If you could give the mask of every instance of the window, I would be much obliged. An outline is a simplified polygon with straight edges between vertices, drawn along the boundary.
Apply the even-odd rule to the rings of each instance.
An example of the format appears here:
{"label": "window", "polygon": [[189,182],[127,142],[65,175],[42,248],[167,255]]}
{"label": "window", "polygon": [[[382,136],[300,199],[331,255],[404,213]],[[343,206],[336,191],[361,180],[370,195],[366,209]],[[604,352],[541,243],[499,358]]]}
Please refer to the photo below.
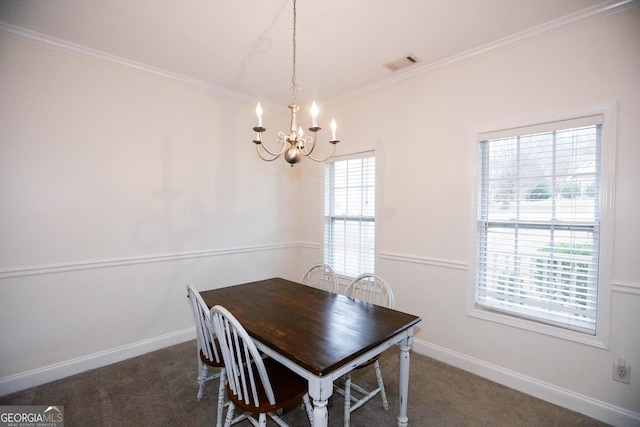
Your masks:
{"label": "window", "polygon": [[365,272],[374,272],[375,244],[375,156],[329,162],[325,164],[325,200],[324,259],[334,270],[336,274],[349,277],[354,277]]}
{"label": "window", "polygon": [[606,186],[603,157],[603,113],[579,118],[482,134],[479,139],[476,239],[475,292],[474,309],[570,331],[582,335],[596,335],[601,311],[605,311],[602,272],[602,257],[606,254],[602,245],[602,214],[611,206],[604,206],[602,196],[611,192]]}

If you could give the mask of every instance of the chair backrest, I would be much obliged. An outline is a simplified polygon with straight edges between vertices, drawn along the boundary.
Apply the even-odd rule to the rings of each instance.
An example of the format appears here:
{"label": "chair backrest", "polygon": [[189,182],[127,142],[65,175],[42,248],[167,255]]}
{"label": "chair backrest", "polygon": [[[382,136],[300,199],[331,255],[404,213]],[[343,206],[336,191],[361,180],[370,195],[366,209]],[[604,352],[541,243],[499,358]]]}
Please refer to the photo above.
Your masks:
{"label": "chair backrest", "polygon": [[385,279],[370,273],[366,273],[357,277],[350,283],[345,292],[345,296],[351,297],[375,304],[381,306],[389,308],[394,308],[394,298],[392,290],[390,286]]}
{"label": "chair backrest", "polygon": [[207,359],[218,363],[222,363],[222,357],[218,352],[215,342],[215,333],[211,326],[210,318],[210,312],[200,293],[192,285],[187,285],[187,290],[189,299],[192,305],[193,313],[196,326],[198,351],[201,351]]}
{"label": "chair backrest", "polygon": [[316,264],[309,268],[302,277],[301,282],[306,285],[335,293],[338,291],[338,284],[337,277],[333,269],[328,264]]}
{"label": "chair backrest", "polygon": [[275,396],[261,355],[246,331],[236,318],[224,307],[217,305],[211,309],[210,314],[211,321],[218,338],[227,374],[228,385],[234,395],[247,405],[260,406],[259,390],[262,389],[268,401],[271,405],[275,404]]}

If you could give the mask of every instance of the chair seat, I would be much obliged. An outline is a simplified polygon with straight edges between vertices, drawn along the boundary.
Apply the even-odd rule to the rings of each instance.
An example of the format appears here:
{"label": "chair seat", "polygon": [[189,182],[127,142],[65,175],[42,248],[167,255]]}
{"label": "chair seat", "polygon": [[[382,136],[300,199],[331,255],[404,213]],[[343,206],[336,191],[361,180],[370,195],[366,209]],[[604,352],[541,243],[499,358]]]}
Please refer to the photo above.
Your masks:
{"label": "chair seat", "polygon": [[[202,349],[199,352],[200,358],[202,362],[211,367],[224,368],[224,362],[221,356],[219,362],[214,359],[209,359],[204,353]],[[210,343],[206,343],[211,346],[211,354],[221,354],[221,351],[219,343],[217,339],[214,339],[216,348],[218,353],[213,352],[213,345]]]}
{"label": "chair seat", "polygon": [[[272,359],[263,359],[268,375],[271,380],[271,384],[274,394],[276,403],[272,405],[269,403],[261,383],[257,385],[258,400],[261,404],[256,407],[253,401],[253,397],[249,391],[249,404],[246,403],[233,394],[228,384],[227,387],[227,393],[231,401],[238,407],[249,412],[261,413],[274,412],[278,410],[289,406],[297,402],[307,393],[308,385],[305,380],[284,366]],[[257,370],[253,364],[252,368],[256,377],[258,376]]]}

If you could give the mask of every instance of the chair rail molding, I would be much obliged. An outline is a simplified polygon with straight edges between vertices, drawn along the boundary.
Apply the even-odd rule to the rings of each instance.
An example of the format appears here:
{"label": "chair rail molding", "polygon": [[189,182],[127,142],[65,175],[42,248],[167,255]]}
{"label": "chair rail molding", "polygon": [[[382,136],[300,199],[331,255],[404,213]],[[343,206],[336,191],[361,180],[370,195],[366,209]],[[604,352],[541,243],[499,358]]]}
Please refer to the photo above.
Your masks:
{"label": "chair rail molding", "polygon": [[300,242],[296,245],[298,245],[298,247],[306,249],[320,250],[322,249],[322,245],[318,243],[306,242]]}
{"label": "chair rail molding", "polygon": [[248,246],[232,248],[201,250],[200,251],[180,252],[169,254],[143,255],[135,257],[128,257],[99,260],[93,260],[37,266],[29,266],[21,268],[7,269],[0,269],[0,280],[4,279],[49,274],[62,273],[83,270],[120,267],[124,266],[155,263],[162,262],[169,262],[201,258],[234,255],[239,254],[295,248],[301,246],[297,243],[280,243]]}
{"label": "chair rail molding", "polygon": [[393,261],[411,263],[458,270],[464,271],[468,271],[468,263],[460,260],[447,259],[400,254],[385,252],[378,252],[378,258]]}
{"label": "chair rail molding", "polygon": [[627,281],[618,280],[614,279],[611,283],[612,284],[611,288],[612,292],[633,295],[640,296],[640,283],[636,283]]}

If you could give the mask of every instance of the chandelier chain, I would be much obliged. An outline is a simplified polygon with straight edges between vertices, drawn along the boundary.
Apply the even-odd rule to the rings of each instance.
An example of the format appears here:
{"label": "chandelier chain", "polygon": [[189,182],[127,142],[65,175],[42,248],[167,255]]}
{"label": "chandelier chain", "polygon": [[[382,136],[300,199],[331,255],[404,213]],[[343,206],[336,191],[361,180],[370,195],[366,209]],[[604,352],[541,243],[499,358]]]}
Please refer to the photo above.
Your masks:
{"label": "chandelier chain", "polygon": [[297,20],[296,17],[296,0],[293,0],[293,33],[292,42],[293,46],[292,67],[292,84],[291,89],[293,97],[293,103],[295,104],[296,93],[298,89],[296,82],[296,24]]}

